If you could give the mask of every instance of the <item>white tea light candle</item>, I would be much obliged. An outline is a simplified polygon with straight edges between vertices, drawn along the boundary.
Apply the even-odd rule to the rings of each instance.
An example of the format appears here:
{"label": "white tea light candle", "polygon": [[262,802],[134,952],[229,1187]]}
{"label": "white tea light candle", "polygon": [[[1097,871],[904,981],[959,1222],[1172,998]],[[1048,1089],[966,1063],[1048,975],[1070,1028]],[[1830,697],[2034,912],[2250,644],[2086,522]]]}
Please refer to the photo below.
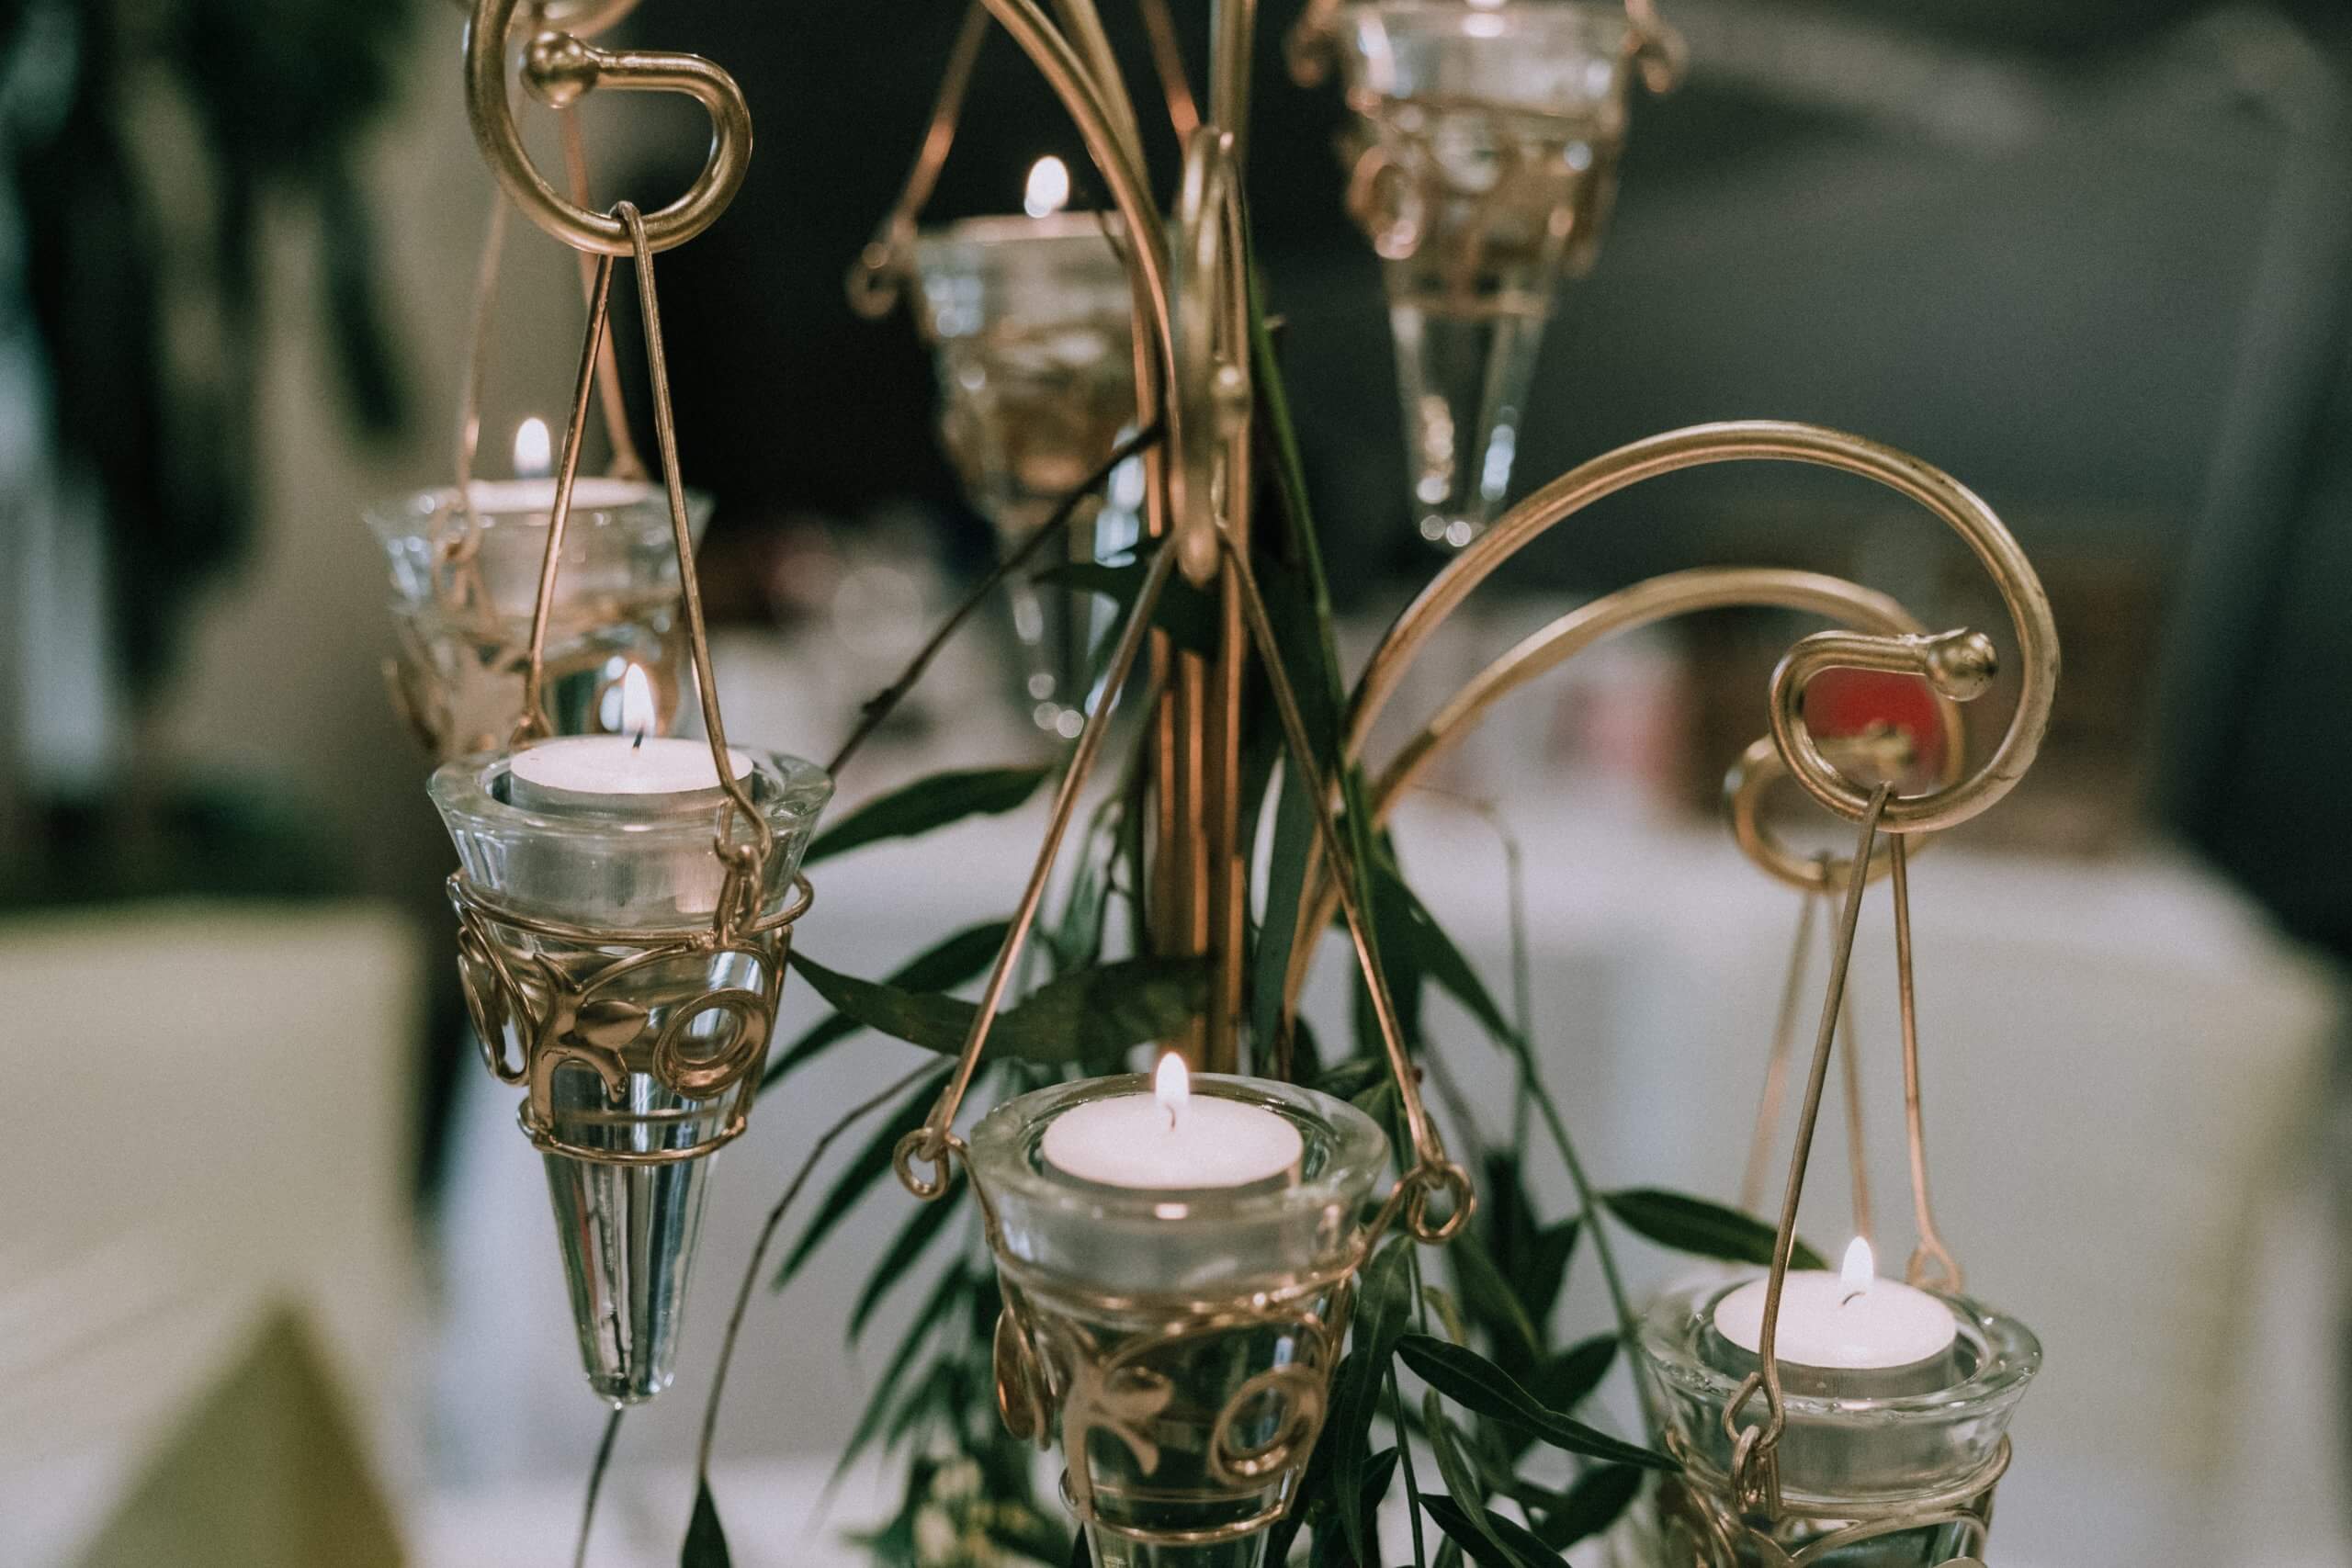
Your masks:
{"label": "white tea light candle", "polygon": [[[726,797],[707,739],[650,737],[655,710],[650,682],[641,668],[631,665],[623,676],[621,699],[622,734],[560,738],[537,743],[513,755],[508,773],[510,803],[526,809],[560,812],[584,810],[649,816],[716,809]],[[738,782],[750,777],[753,762],[744,752],[729,750],[729,771]]]}
{"label": "white tea light candle", "polygon": [[1046,1127],[1040,1147],[1045,1161],[1071,1177],[1109,1186],[1156,1190],[1226,1188],[1298,1179],[1304,1151],[1302,1136],[1292,1122],[1265,1107],[1214,1095],[1193,1096],[1182,1058],[1170,1054],[1159,1062],[1152,1093],[1118,1095],[1073,1106]]}
{"label": "white tea light candle", "polygon": [[[1861,1398],[1884,1393],[1869,1374],[1948,1367],[1958,1332],[1952,1312],[1941,1299],[1904,1283],[1875,1277],[1872,1253],[1866,1240],[1857,1237],[1849,1248],[1840,1271],[1791,1270],[1784,1280],[1774,1348],[1778,1362],[1820,1373],[1854,1373],[1852,1379],[1815,1376],[1825,1393],[1833,1384],[1852,1384],[1838,1390]],[[1713,1327],[1725,1341],[1752,1356],[1758,1353],[1769,1280],[1758,1279],[1730,1292],[1714,1309]]]}

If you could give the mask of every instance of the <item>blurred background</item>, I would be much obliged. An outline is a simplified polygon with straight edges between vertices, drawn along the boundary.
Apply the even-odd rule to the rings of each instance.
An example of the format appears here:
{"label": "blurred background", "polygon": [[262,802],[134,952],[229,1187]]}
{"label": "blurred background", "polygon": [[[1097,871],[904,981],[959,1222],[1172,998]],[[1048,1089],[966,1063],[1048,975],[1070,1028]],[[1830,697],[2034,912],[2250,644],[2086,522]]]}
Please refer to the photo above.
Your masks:
{"label": "blurred background", "polygon": [[[391,587],[366,509],[447,478],[492,182],[465,128],[456,8],[424,0],[0,0],[0,1038],[31,1111],[0,1161],[0,1554],[7,1563],[241,1562],[227,1477],[266,1467],[403,1545],[303,1561],[564,1562],[600,1417],[577,1376],[535,1162],[464,1037],[440,886],[452,857],[421,785],[429,761],[385,697]],[[1867,433],[1955,473],[2008,521],[2052,592],[2067,659],[2052,739],[2031,779],[1920,869],[1921,976],[1948,1218],[1977,1289],[2041,1329],[2051,1365],[2023,1416],[1994,1561],[2017,1565],[2346,1563],[2345,1100],[2338,964],[2352,949],[2352,865],[2332,808],[2352,750],[2352,20],[2337,0],[2212,5],[2198,0],[1674,0],[1692,68],[1676,94],[1637,100],[1611,228],[1590,275],[1564,285],[1517,434],[1512,497],[1621,441],[1710,418],[1785,416]],[[963,9],[948,2],[649,0],[621,36],[719,60],[752,101],[760,151],[726,220],[660,264],[686,479],[715,502],[701,556],[732,733],[821,759],[997,547],[944,447],[933,355],[907,315],[855,315],[842,279],[905,177]],[[1526,863],[1546,1056],[1608,1182],[1728,1191],[1796,906],[1733,853],[1713,804],[1797,619],[1710,617],[1611,649],[1516,697],[1399,828],[1423,895],[1493,975],[1508,958],[1497,812]],[[1267,0],[1249,192],[1335,590],[1357,655],[1441,560],[1415,526],[1381,265],[1345,210],[1341,95],[1292,85],[1274,48],[1296,6]],[[1883,491],[1813,472],[1740,466],[1648,484],[1554,532],[1455,624],[1398,705],[1417,719],[1485,660],[1569,605],[1653,571],[1711,563],[1804,565],[1883,588],[1933,625],[2008,628],[1963,547]],[[721,1449],[739,1563],[832,1562],[880,1493],[824,1485],[906,1303],[844,1355],[840,1325],[896,1213],[887,1195],[782,1299],[756,1298]],[[818,1128],[913,1057],[873,1041],[826,1064],[726,1162],[681,1386],[624,1437],[597,1562],[670,1562],[692,1496],[686,1466],[734,1261]],[[1034,809],[842,863],[803,937],[823,961],[869,976],[1010,901],[1041,819]],[[1047,757],[1009,613],[971,632],[840,786],[851,804],[932,767]],[[477,471],[503,479],[525,420],[562,421],[582,315],[574,257],[519,221],[502,255]],[[1038,159],[1065,160],[1077,209],[1104,205],[1075,135],[1020,51],[993,37],[926,222],[1018,210]],[[583,112],[597,199],[667,200],[702,159],[699,110],[636,96]],[[1131,7],[1104,6],[1147,110],[1150,47]],[[218,1396],[259,1376],[299,1416],[240,1416]],[[1509,1074],[1464,1033],[1463,1078],[1500,1106]],[[1206,7],[1176,0],[1179,45],[1201,82]],[[1892,1040],[1892,986],[1859,998],[1865,1039]],[[551,115],[519,107],[543,167],[559,166]],[[1860,973],[1887,975],[1886,931],[1864,930]],[[1155,124],[1156,186],[1172,184],[1177,142]],[[1893,1132],[1871,1151],[1899,1191]]]}

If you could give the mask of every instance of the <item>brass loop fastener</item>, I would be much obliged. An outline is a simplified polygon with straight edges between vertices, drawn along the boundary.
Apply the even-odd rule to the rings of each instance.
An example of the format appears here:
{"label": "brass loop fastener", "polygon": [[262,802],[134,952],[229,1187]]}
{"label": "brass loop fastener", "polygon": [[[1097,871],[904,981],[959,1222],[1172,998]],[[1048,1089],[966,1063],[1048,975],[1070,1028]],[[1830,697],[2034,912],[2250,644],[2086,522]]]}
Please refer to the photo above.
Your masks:
{"label": "brass loop fastener", "polygon": [[[1803,638],[1782,659],[1772,677],[1770,712],[1772,739],[1783,761],[1813,797],[1849,820],[1859,820],[1871,803],[1872,788],[1851,780],[1826,755],[1804,719],[1804,687],[1815,674],[1835,668],[1919,676],[1939,695],[1959,703],[1974,700],[1989,689],[1998,666],[1993,643],[1980,632],[1953,631],[1929,636],[1880,636],[1832,629]],[[1951,780],[1921,795],[1891,797],[1886,804],[1882,831],[1917,832],[1961,822],[2003,794],[2014,777],[1996,783],[1999,771],[1989,765],[1982,774],[1964,780]]]}
{"label": "brass loop fastener", "polygon": [[[734,198],[746,174],[753,140],[748,103],[732,77],[717,64],[693,54],[632,50],[605,51],[584,42],[578,32],[552,29],[537,32],[524,48],[523,80],[534,96],[552,107],[562,108],[594,88],[682,94],[702,104],[712,123],[712,142],[705,166],[684,196],[644,219],[646,241],[655,252],[670,249],[703,232]],[[558,192],[532,163],[514,118],[506,84],[506,42],[521,0],[476,0],[466,35],[466,91],[469,117],[481,152],[511,198],[540,228],[576,250],[616,257],[632,254],[632,236],[619,217],[586,210]],[[590,20],[602,20],[602,10],[584,7]]]}

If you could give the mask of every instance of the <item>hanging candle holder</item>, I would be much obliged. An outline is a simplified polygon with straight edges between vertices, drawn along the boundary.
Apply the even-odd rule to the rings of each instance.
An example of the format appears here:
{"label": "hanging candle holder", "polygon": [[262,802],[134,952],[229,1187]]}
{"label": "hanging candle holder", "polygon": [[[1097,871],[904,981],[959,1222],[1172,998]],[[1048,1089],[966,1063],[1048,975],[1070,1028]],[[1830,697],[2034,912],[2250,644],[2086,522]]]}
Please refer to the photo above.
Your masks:
{"label": "hanging candle holder", "polygon": [[[848,275],[851,305],[871,320],[888,315],[911,284],[915,320],[936,361],[942,443],[973,506],[994,528],[1001,551],[1018,547],[1093,472],[1136,421],[1133,295],[1122,250],[1125,229],[1114,215],[1068,210],[1070,172],[1057,156],[1040,157],[1028,173],[1022,213],[973,218],[933,228],[917,228],[951,145],[989,17],[975,4],[954,47],[930,127],[904,190]],[[1021,699],[1037,728],[1067,740],[1080,724],[1088,658],[1101,630],[1086,614],[1092,599],[1015,575],[1006,586],[1021,661]],[[1130,548],[1139,535],[1138,496],[1114,482],[1107,503],[1090,499],[1070,530],[1062,559],[1087,562]]]}
{"label": "hanging candle holder", "polygon": [[[513,434],[514,479],[475,478],[483,391],[510,202],[501,191],[489,210],[465,354],[452,484],[415,490],[367,509],[365,518],[389,559],[396,651],[383,671],[394,708],[438,761],[495,749],[517,724],[536,596],[557,493],[547,423],[526,418]],[[598,352],[598,385],[611,461],[605,475],[576,479],[571,492],[564,559],[542,651],[541,724],[549,734],[669,732],[680,709],[689,652],[679,609],[680,584],[664,488],[650,481],[630,434],[610,340]],[[608,28],[635,7],[636,0],[547,0],[531,10],[532,23],[583,38]],[[569,104],[561,111],[573,197],[585,201],[585,153]],[[688,491],[689,528],[697,538],[711,514],[708,497]],[[584,288],[592,264],[582,256]]]}
{"label": "hanging candle holder", "polygon": [[1672,84],[1680,48],[1651,17],[1595,0],[1521,0],[1470,6],[1419,0],[1368,0],[1309,15],[1313,36],[1338,49],[1362,132],[1353,144],[1347,203],[1382,259],[1398,368],[1411,515],[1421,536],[1444,548],[1459,548],[1486,530],[1508,491],[1537,355],[1564,272],[1581,276],[1598,255],[1625,135],[1628,77],[1639,63],[1655,91]]}
{"label": "hanging candle holder", "polygon": [[[458,917],[460,978],[487,1064],[499,1080],[525,1089],[519,1123],[544,1158],[582,1357],[592,1388],[616,1405],[650,1399],[669,1384],[713,1154],[744,1131],[781,994],[793,925],[812,897],[797,865],[832,785],[823,770],[791,757],[743,752],[729,746],[713,679],[693,561],[693,528],[680,472],[653,273],[654,252],[697,231],[670,209],[647,219],[625,202],[605,216],[571,209],[525,164],[501,158],[513,129],[498,49],[517,0],[481,0],[469,36],[469,108],[500,177],[549,231],[594,254],[588,328],[548,508],[511,746],[444,763],[431,787],[461,863],[448,886]],[[635,733],[548,738],[547,650],[566,567],[580,454],[609,314],[615,231],[635,265],[662,469],[671,570],[706,737],[687,740]],[[545,33],[530,45],[541,85],[704,84],[721,131],[741,107],[730,80],[691,56],[612,55]],[[714,217],[741,170],[699,197]]]}
{"label": "hanging candle holder", "polygon": [[[443,761],[495,748],[519,719],[537,585],[553,516],[554,480],[524,478],[420,490],[370,509],[366,518],[390,559],[396,653],[385,671],[395,708],[435,757]],[[668,732],[680,709],[689,662],[667,501],[660,487],[629,479],[591,477],[575,481],[566,531],[563,569],[544,645],[539,721],[552,734]],[[707,497],[688,493],[688,520],[696,537],[710,515]],[[631,671],[645,692],[642,707],[632,696]]]}
{"label": "hanging candle holder", "polygon": [[[1914,1215],[1919,1237],[1902,1282],[1876,1278],[1870,1243],[1858,1235],[1838,1271],[1791,1269],[1796,1216],[1849,975],[1862,893],[1872,875],[1872,848],[1893,786],[1880,784],[1865,807],[1855,853],[1842,868],[1844,900],[1770,1269],[1758,1274],[1666,1292],[1646,1314],[1642,1337],[1667,1406],[1668,1446],[1685,1467],[1663,1487],[1660,1510],[1668,1568],[1898,1568],[1979,1561],[1990,1526],[1994,1489],[2009,1462],[2008,1420],[2041,1363],[2041,1345],[2021,1323],[1962,1293],[1962,1275],[1935,1223],[1928,1191],[1913,975],[1905,836],[1889,834],[1883,863],[1892,879]],[[1770,1135],[1769,1102],[1758,1137]]]}

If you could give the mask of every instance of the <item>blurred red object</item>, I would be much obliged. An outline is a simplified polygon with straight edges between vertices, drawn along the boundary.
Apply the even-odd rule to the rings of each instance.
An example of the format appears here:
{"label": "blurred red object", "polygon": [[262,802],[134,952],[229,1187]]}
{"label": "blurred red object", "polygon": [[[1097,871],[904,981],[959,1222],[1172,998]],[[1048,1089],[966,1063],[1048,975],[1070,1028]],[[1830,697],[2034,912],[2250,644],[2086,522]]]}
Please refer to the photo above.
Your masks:
{"label": "blurred red object", "polygon": [[1945,737],[1938,720],[1933,694],[1925,681],[1915,676],[1836,668],[1820,673],[1805,687],[1805,723],[1820,742],[1857,739],[1891,731],[1904,735],[1911,744],[1911,765],[1905,772],[1918,778],[1932,777],[1945,763]]}

